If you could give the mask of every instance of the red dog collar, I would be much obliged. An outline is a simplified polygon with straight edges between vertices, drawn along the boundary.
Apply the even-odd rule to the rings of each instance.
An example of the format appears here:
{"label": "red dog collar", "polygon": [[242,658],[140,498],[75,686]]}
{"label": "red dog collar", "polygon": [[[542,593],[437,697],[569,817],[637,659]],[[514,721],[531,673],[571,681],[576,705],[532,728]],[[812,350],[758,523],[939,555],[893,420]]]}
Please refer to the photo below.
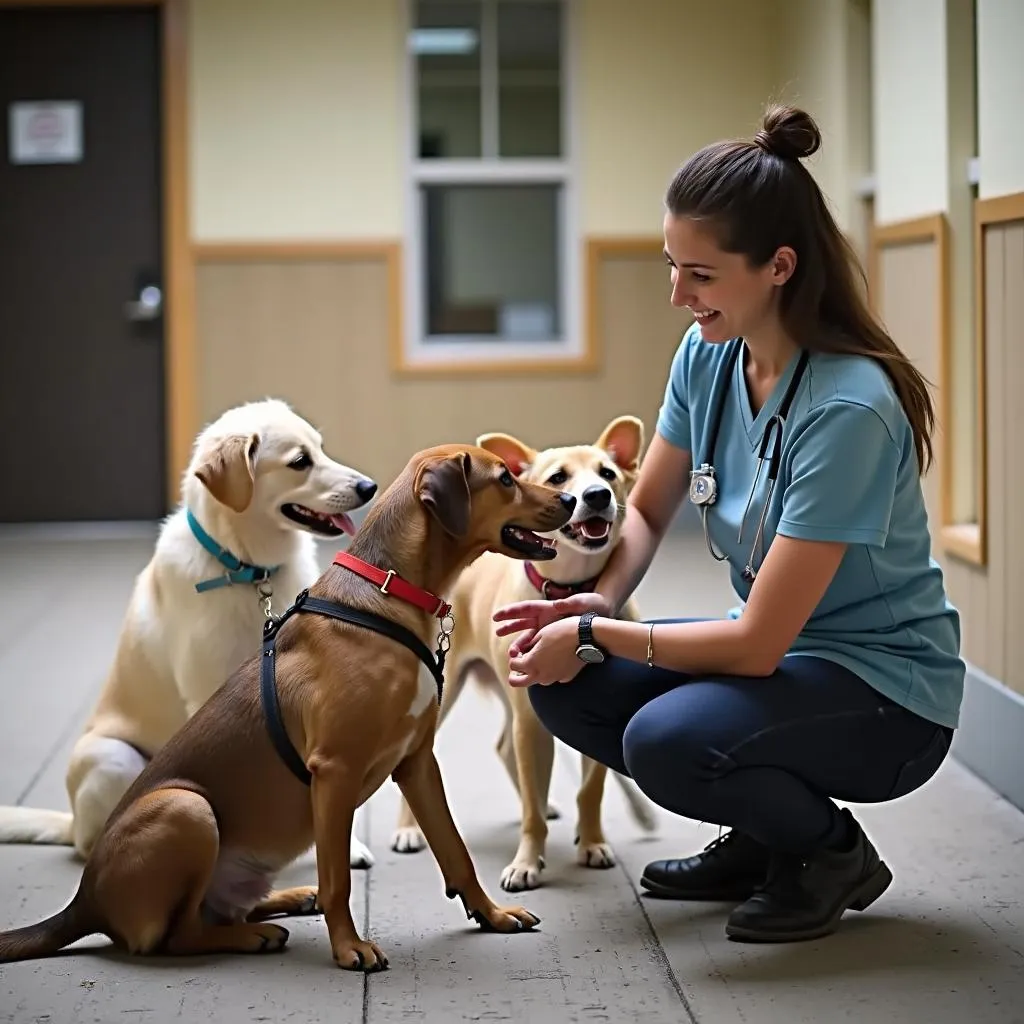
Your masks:
{"label": "red dog collar", "polygon": [[526,574],[532,585],[541,592],[545,599],[552,600],[564,599],[578,593],[591,592],[600,577],[595,577],[584,581],[566,584],[558,583],[543,577],[531,562],[525,562],[524,565]]}
{"label": "red dog collar", "polygon": [[338,551],[333,560],[334,564],[347,568],[368,580],[378,585],[382,593],[398,598],[416,606],[440,619],[450,615],[451,606],[435,595],[406,581],[392,570],[384,570],[344,551]]}

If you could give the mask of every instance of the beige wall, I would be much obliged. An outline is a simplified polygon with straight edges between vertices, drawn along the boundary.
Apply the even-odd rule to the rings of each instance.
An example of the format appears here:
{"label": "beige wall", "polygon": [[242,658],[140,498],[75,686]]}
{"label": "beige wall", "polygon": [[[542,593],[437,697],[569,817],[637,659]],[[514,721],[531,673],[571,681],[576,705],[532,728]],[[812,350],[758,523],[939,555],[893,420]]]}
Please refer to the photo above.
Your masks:
{"label": "beige wall", "polygon": [[[639,411],[652,431],[670,355],[685,323],[668,305],[668,277],[659,257],[663,191],[676,167],[701,145],[724,136],[753,134],[766,102],[814,78],[806,100],[823,106],[828,150],[823,158],[843,207],[849,188],[842,166],[851,147],[847,111],[827,72],[848,42],[845,0],[829,0],[829,13],[814,18],[830,32],[830,57],[821,60],[808,34],[797,55],[776,44],[781,32],[771,7],[756,0],[725,0],[713,6],[693,0],[590,0],[576,4],[570,62],[575,116],[569,130],[577,149],[580,251],[595,237],[651,238],[650,256],[620,255],[600,260],[596,275],[584,274],[578,298],[602,351],[597,371],[557,376],[543,371],[494,377],[397,378],[388,369],[403,298],[379,255],[379,243],[399,245],[404,237],[407,109],[404,37],[407,13],[404,0],[193,0],[191,7],[190,121],[192,230],[200,251],[197,329],[200,348],[200,411],[204,419],[251,393],[278,392],[321,421],[338,449],[386,478],[432,431],[459,438],[498,428],[521,433],[539,444],[593,433],[610,414]],[[452,268],[460,296],[469,299],[494,289],[486,274],[494,238],[487,237],[469,264]],[[401,410],[403,425],[366,434],[355,453],[345,425],[369,402],[358,422],[372,422],[379,406]],[[286,256],[211,253],[210,243],[271,244],[277,241],[298,246]],[[303,243],[372,242],[369,251],[330,256],[300,255]],[[518,212],[507,238],[514,241],[529,218]],[[452,216],[474,221],[475,211],[464,203]],[[359,390],[350,390],[357,371],[365,375]]]}
{"label": "beige wall", "polygon": [[[333,448],[386,480],[413,450],[438,437],[472,437],[483,430],[506,429],[539,444],[591,435],[614,413],[637,411],[652,431],[670,356],[686,323],[668,304],[668,277],[658,255],[664,189],[676,167],[697,148],[720,137],[752,135],[769,100],[787,99],[806,104],[822,123],[825,150],[811,165],[844,226],[857,227],[856,181],[869,167],[868,95],[869,33],[864,0],[790,0],[782,15],[759,0],[723,0],[713,5],[691,0],[574,0],[576,33],[570,44],[579,199],[578,243],[582,252],[592,238],[650,238],[650,254],[607,251],[583,278],[579,300],[602,353],[597,370],[558,375],[544,370],[497,376],[395,377],[389,356],[405,311],[393,271],[408,256],[400,251],[406,222],[406,0],[192,0],[190,22],[190,189],[193,240],[199,244],[197,316],[201,418],[251,394],[280,393],[321,423]],[[454,269],[464,296],[483,294],[487,247],[480,260]],[[387,429],[369,431],[354,448],[351,423],[373,423],[381,406],[397,411]],[[302,252],[304,243],[372,243],[364,250]],[[381,244],[395,247],[395,265],[381,257]],[[233,254],[215,243],[240,244]],[[453,213],[473,220],[472,208]]]}
{"label": "beige wall", "polygon": [[1024,39],[1024,4],[1016,0],[977,0],[978,70],[978,152],[980,168],[979,197],[986,198],[1024,191],[1024,117],[1020,106],[1024,92],[1024,62],[1021,58],[1021,46]]}
{"label": "beige wall", "polygon": [[[406,0],[195,0],[191,6],[190,131],[193,236],[197,241],[398,238],[403,231],[407,79],[404,46]],[[867,20],[863,0],[788,0],[780,17],[773,6],[753,0],[645,0],[631,5],[617,0],[586,0],[574,17],[578,32],[572,44],[577,119],[571,130],[577,146],[582,235],[658,235],[665,187],[677,166],[699,147],[721,137],[753,134],[765,103],[774,97],[804,101],[822,122],[826,144],[813,165],[844,226],[857,218],[851,208],[853,183],[868,168],[866,108]]]}
{"label": "beige wall", "polygon": [[715,4],[683,0],[585,0],[577,17],[579,33],[577,53],[582,227],[590,235],[660,235],[664,193],[674,171],[695,149],[722,137],[751,135],[757,129],[762,109],[778,86],[775,43],[777,20],[771,5],[747,0],[716,0]]}
{"label": "beige wall", "polygon": [[872,4],[872,57],[874,172],[877,186],[875,216],[881,225],[914,218],[947,209],[949,175],[947,129],[947,41],[945,19],[945,0],[886,0]]}
{"label": "beige wall", "polygon": [[402,134],[404,56],[401,0],[193,0],[190,6],[190,132],[192,232],[195,240],[337,239],[398,237],[403,225]]}
{"label": "beige wall", "polygon": [[872,173],[871,138],[871,27],[867,0],[789,0],[775,8],[779,21],[777,28],[776,76],[780,86],[779,98],[803,106],[815,115],[822,132],[822,148],[807,164],[829,201],[835,217],[863,254],[866,244],[863,202],[858,191],[862,180]]}

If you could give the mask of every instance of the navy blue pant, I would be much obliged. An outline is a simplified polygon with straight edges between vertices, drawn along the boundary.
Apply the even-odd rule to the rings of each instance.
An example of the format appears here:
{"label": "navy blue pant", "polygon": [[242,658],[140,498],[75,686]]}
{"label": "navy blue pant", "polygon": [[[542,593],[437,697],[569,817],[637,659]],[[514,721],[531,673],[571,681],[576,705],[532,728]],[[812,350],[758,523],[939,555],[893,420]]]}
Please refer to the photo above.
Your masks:
{"label": "navy blue pant", "polygon": [[668,810],[695,820],[734,827],[773,849],[802,855],[842,840],[846,829],[831,798],[854,803],[885,802],[908,794],[931,778],[947,755],[953,732],[896,705],[846,668],[820,658],[788,655],[771,677],[691,676],[617,658],[583,668],[571,683],[529,687],[531,703],[546,728],[566,744],[614,770],[631,776],[650,799]]}

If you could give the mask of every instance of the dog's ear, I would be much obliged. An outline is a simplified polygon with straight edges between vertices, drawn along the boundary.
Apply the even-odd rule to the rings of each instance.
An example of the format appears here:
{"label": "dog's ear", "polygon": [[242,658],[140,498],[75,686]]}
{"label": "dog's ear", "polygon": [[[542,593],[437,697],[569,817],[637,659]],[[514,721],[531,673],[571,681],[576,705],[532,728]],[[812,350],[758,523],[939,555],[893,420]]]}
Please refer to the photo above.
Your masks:
{"label": "dog's ear", "polygon": [[512,436],[502,433],[489,433],[480,436],[477,440],[477,446],[491,453],[505,462],[513,476],[518,477],[530,467],[537,455],[536,451]]}
{"label": "dog's ear", "polygon": [[626,473],[638,469],[644,442],[644,427],[641,420],[633,416],[620,416],[609,423],[596,443],[598,447],[606,451],[615,463]]}
{"label": "dog's ear", "polygon": [[472,457],[467,451],[449,457],[428,462],[421,468],[416,480],[416,490],[419,499],[447,533],[457,538],[463,538],[469,530],[471,506],[469,479],[472,468]]}
{"label": "dog's ear", "polygon": [[234,435],[222,438],[195,469],[195,474],[215,499],[239,514],[248,507],[252,499],[255,481],[255,461],[260,441],[259,435],[255,433],[248,435]]}

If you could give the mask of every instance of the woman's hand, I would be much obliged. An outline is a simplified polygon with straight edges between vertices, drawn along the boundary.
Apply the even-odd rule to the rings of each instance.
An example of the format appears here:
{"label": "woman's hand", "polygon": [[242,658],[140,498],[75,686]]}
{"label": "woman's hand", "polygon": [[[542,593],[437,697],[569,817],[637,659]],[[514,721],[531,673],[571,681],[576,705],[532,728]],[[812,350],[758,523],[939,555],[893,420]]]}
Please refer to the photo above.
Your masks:
{"label": "woman's hand", "polygon": [[510,649],[509,668],[509,684],[514,687],[570,682],[585,664],[574,655],[578,644],[578,616],[573,616],[548,623],[535,634],[527,652],[516,652]]}
{"label": "woman's hand", "polygon": [[601,617],[614,617],[614,612],[608,599],[602,595],[594,592],[588,592],[553,601],[539,600],[514,603],[498,609],[493,616],[493,620],[502,624],[495,630],[498,637],[520,632],[526,633],[512,643],[508,654],[513,658],[530,650],[536,640],[538,632],[549,625],[569,616],[578,616],[589,610],[593,610]]}

